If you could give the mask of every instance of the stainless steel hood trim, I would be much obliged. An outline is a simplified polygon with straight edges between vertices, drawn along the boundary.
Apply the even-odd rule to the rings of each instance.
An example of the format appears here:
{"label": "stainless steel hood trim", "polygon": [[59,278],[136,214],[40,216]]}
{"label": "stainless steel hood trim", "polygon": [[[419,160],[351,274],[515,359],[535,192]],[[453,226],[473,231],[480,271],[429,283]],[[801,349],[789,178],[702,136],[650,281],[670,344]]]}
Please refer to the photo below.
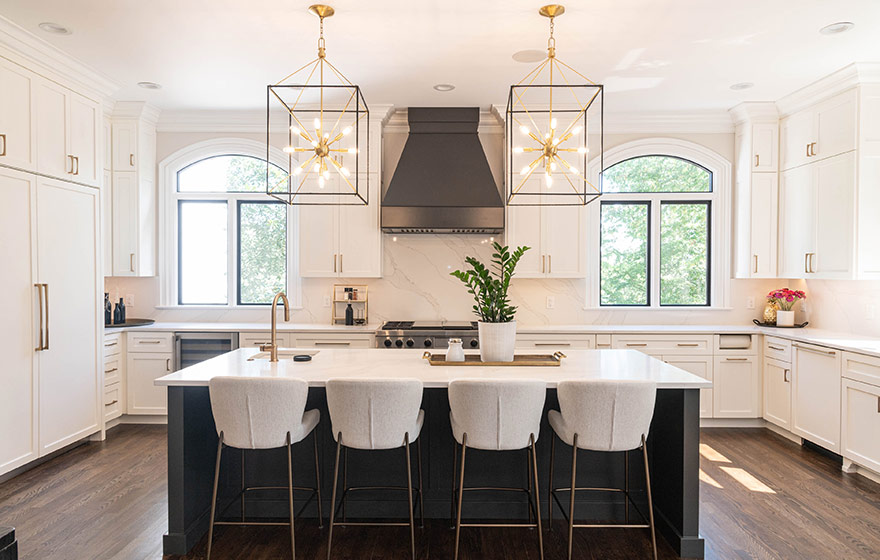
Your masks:
{"label": "stainless steel hood trim", "polygon": [[504,228],[504,208],[478,207],[383,207],[381,209],[382,230],[387,233],[446,233],[469,234],[497,234],[502,232]]}

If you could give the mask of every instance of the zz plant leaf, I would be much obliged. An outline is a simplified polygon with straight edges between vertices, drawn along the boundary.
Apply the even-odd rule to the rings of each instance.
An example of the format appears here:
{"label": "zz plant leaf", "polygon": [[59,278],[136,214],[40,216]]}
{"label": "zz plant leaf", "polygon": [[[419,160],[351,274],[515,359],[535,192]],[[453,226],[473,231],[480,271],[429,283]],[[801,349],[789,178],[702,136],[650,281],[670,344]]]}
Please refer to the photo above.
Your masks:
{"label": "zz plant leaf", "polygon": [[471,267],[464,271],[456,270],[450,274],[460,280],[468,288],[467,292],[474,296],[475,302],[473,308],[474,312],[483,322],[494,323],[511,322],[514,318],[517,308],[509,304],[508,291],[510,282],[517,264],[523,255],[530,247],[522,245],[511,252],[509,247],[501,245],[497,242],[493,242],[494,253],[489,267],[473,257],[466,257],[465,261]]}

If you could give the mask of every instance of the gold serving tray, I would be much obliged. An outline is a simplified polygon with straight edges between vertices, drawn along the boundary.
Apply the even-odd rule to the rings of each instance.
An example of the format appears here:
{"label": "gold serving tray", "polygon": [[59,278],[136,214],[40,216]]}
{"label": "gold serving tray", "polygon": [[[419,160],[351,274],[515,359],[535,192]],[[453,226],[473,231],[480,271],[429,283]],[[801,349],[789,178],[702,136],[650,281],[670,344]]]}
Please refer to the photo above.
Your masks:
{"label": "gold serving tray", "polygon": [[513,362],[483,362],[478,354],[465,354],[465,361],[453,362],[446,361],[445,355],[436,355],[429,352],[424,352],[423,357],[432,366],[544,366],[559,366],[562,358],[567,357],[561,352],[556,352],[553,354],[533,354],[515,355]]}

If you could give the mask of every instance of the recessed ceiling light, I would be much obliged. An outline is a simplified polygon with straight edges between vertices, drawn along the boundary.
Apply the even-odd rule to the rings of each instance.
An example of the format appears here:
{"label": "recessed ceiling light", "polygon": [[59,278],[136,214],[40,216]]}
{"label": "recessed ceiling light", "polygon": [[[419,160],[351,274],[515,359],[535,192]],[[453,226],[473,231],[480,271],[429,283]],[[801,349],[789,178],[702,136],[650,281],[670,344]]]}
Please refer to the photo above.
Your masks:
{"label": "recessed ceiling light", "polygon": [[819,32],[824,35],[830,35],[842,33],[850,30],[854,27],[854,23],[850,22],[836,22],[821,28]]}
{"label": "recessed ceiling light", "polygon": [[524,63],[533,63],[542,61],[547,58],[547,51],[536,49],[529,49],[516,52],[512,56],[513,60]]}
{"label": "recessed ceiling light", "polygon": [[749,89],[754,87],[754,83],[748,82],[739,82],[741,83],[736,83],[730,86],[730,90],[739,91]]}
{"label": "recessed ceiling light", "polygon": [[48,33],[56,34],[61,35],[68,35],[73,32],[68,28],[59,24],[50,22],[44,22],[40,23],[38,27],[42,30]]}
{"label": "recessed ceiling light", "polygon": [[146,81],[142,81],[137,83],[138,86],[145,89],[157,90],[163,87],[159,84],[154,82]]}
{"label": "recessed ceiling light", "polygon": [[442,84],[437,84],[433,86],[434,89],[441,92],[446,92],[451,91],[455,89],[455,86],[451,84],[441,83]]}

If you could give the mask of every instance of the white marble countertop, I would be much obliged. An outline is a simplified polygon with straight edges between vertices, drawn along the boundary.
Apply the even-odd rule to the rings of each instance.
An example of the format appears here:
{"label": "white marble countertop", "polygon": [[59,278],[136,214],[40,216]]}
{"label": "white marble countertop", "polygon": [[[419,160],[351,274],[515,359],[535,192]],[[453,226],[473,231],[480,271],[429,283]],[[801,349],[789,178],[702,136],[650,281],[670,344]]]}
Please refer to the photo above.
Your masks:
{"label": "white marble countertop", "polygon": [[[156,322],[148,325],[124,327],[113,327],[105,326],[105,334],[127,331],[177,331],[208,332],[261,332],[270,330],[270,322],[261,323],[209,322]],[[381,325],[377,323],[350,326],[315,323],[296,323],[284,322],[279,319],[277,325],[277,332],[349,333],[364,334],[373,334]]]}
{"label": "white marble countertop", "polygon": [[756,325],[632,325],[609,324],[570,324],[566,325],[518,325],[517,334],[603,334],[619,333],[676,334],[687,333],[694,334],[721,333],[750,333],[761,332]]}
{"label": "white marble countertop", "polygon": [[[549,388],[554,388],[559,381],[575,379],[611,379],[624,380],[645,379],[655,381],[659,388],[710,388],[711,382],[634,350],[566,350],[566,357],[559,366],[539,367],[527,366],[479,367],[455,366],[431,366],[422,358],[423,350],[351,349],[331,349],[318,351],[310,362],[295,362],[289,357],[273,364],[266,359],[249,361],[260,350],[247,347],[224,354],[157,379],[155,386],[207,386],[210,379],[216,376],[271,377],[292,377],[304,379],[313,387],[322,387],[329,378],[417,378],[422,380],[426,388],[445,388],[452,379],[540,379],[546,381]],[[315,353],[315,349],[302,349],[301,353]]]}

